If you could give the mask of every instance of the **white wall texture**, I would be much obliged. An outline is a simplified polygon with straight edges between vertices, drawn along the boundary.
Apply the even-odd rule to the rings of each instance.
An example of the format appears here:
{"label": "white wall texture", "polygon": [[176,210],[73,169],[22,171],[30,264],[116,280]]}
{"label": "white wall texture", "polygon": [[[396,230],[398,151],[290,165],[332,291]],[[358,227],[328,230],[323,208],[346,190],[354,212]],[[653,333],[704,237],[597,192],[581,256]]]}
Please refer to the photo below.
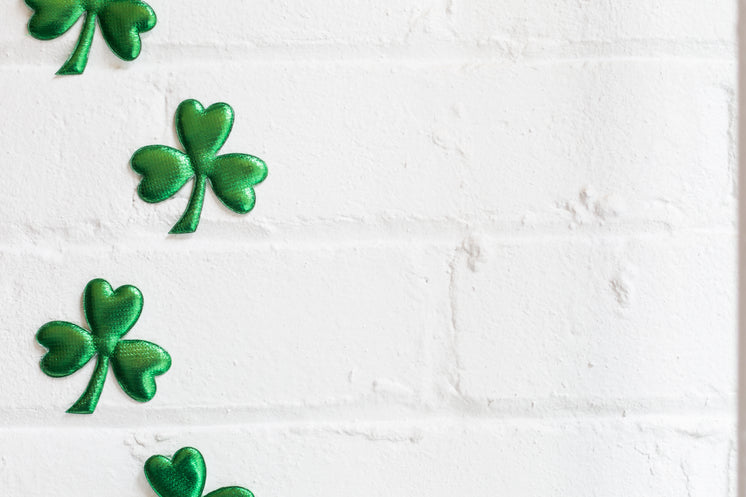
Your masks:
{"label": "white wall texture", "polygon": [[[2,496],[152,497],[142,471],[145,458],[191,444],[204,452],[208,468],[207,490],[230,484],[243,484],[259,497],[632,496],[734,496],[735,488],[736,163],[735,4],[734,0],[345,0],[150,1],[160,21],[143,39],[143,54],[133,64],[117,60],[97,33],[88,67],[82,77],[53,77],[77,39],[78,27],[57,41],[39,42],[24,31],[30,12],[20,0],[12,0],[0,15],[1,172],[0,217],[0,487]],[[46,377],[37,366],[44,351],[33,339],[38,326],[52,319],[81,320],[80,292],[94,276],[140,287],[145,297],[144,315],[128,337],[152,340],[169,350],[174,361],[150,404],[130,402],[110,376],[94,416],[63,413],[84,389],[92,367],[63,380]],[[257,208],[247,216],[231,214],[208,193],[201,224],[194,236],[166,236],[186,205],[188,189],[161,205],[141,202],[128,161],[135,149],[153,143],[176,145],[172,120],[179,101],[230,102],[238,118],[224,151],[252,153],[266,160],[271,174],[257,189]]]}

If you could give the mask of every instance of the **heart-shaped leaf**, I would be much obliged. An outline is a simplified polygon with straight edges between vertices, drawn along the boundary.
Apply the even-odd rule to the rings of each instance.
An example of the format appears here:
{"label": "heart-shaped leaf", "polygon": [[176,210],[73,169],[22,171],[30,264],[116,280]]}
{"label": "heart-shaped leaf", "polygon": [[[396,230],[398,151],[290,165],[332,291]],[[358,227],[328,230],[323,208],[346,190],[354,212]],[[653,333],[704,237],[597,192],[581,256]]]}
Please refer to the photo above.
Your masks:
{"label": "heart-shaped leaf", "polygon": [[102,34],[108,45],[115,54],[126,61],[134,60],[140,54],[141,46],[140,33],[151,30],[157,22],[156,15],[150,6],[138,0],[120,0],[107,3],[99,14],[99,22]]}
{"label": "heart-shaped leaf", "polygon": [[246,489],[241,487],[224,487],[209,493],[203,497],[254,497],[253,493]]}
{"label": "heart-shaped leaf", "polygon": [[171,357],[163,348],[150,342],[141,340],[120,340],[115,348],[111,358],[112,369],[121,387],[130,397],[140,402],[150,401],[156,393],[156,386],[155,377],[168,371],[171,365]]}
{"label": "heart-shaped leaf", "polygon": [[171,460],[163,456],[158,455],[150,457],[146,462],[144,469],[146,477],[152,488],[159,497],[200,497],[205,485],[206,468],[203,457],[195,448],[186,447],[177,451]]}
{"label": "heart-shaped leaf", "polygon": [[134,153],[131,159],[131,168],[144,177],[138,188],[139,196],[147,202],[153,203],[162,201],[174,195],[194,174],[189,157],[182,152],[171,147],[160,145],[145,146]]}
{"label": "heart-shaped leaf", "polygon": [[240,214],[244,214],[253,209],[255,202],[255,194],[252,186],[264,180],[267,175],[267,166],[260,158],[245,154],[227,154],[214,158],[213,167],[209,176],[214,192],[223,203],[230,209]]}
{"label": "heart-shaped leaf", "polygon": [[62,377],[67,376],[77,371],[90,360],[96,351],[92,337],[86,330],[72,323],[60,321],[45,323],[38,331],[36,337],[39,343],[49,350],[41,360],[40,367],[45,374],[54,377]]}
{"label": "heart-shaped leaf", "polygon": [[86,286],[83,299],[85,316],[93,335],[105,345],[103,351],[99,345],[99,351],[107,355],[112,352],[117,340],[129,331],[139,318],[143,304],[143,296],[137,288],[131,285],[125,285],[113,290],[110,284],[102,279],[94,279]]}
{"label": "heart-shaped leaf", "polygon": [[234,116],[233,109],[226,103],[216,103],[205,109],[200,102],[190,99],[182,102],[176,110],[175,124],[178,136],[187,153],[193,160],[193,166],[196,173],[207,174],[208,171],[201,170],[201,166],[207,166],[210,160],[223,145],[227,139],[233,126]]}
{"label": "heart-shaped leaf", "polygon": [[70,29],[78,20],[85,11],[83,4],[80,0],[25,0],[25,2],[34,12],[28,24],[28,29],[31,35],[40,40],[48,40],[58,37]]}

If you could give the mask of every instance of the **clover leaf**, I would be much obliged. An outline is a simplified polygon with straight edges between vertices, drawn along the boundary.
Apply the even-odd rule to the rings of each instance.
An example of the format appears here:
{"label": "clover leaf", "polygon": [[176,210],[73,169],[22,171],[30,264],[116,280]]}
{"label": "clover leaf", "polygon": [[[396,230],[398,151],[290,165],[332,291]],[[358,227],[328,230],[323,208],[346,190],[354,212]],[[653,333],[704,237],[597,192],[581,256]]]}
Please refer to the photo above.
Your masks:
{"label": "clover leaf", "polygon": [[233,110],[227,103],[216,103],[205,109],[200,102],[191,99],[182,102],[177,108],[175,119],[177,134],[185,152],[163,145],[146,146],[136,151],[131,159],[131,167],[143,177],[138,189],[139,196],[146,202],[155,203],[168,199],[183,187],[187,181],[194,177],[193,189],[186,211],[169,233],[193,233],[198,226],[208,179],[214,192],[226,207],[239,214],[249,213],[255,205],[255,194],[253,186],[263,181],[268,174],[265,162],[251,155],[235,153],[215,156],[230,135],[234,120]]}
{"label": "clover leaf", "polygon": [[[161,455],[152,456],[146,462],[144,468],[146,477],[155,493],[160,497],[201,497],[205,486],[206,468],[202,454],[196,449],[189,447],[184,447],[176,452],[171,460]],[[203,497],[254,497],[252,492],[244,488],[234,486],[232,487],[224,487],[209,493]]]}
{"label": "clover leaf", "polygon": [[110,284],[102,279],[94,279],[87,284],[83,296],[83,309],[90,331],[72,323],[61,321],[55,321],[44,324],[36,334],[37,341],[48,350],[39,364],[43,372],[51,377],[65,377],[77,371],[97,355],[96,367],[86,390],[67,413],[90,414],[95,410],[104,385],[110,361],[115,376],[124,392],[136,401],[143,402],[151,400],[156,392],[155,376],[165,373],[171,367],[171,358],[165,350],[156,344],[141,340],[122,340],[139,318],[143,304],[142,293],[134,286],[126,285],[113,290]]}
{"label": "clover leaf", "polygon": [[28,24],[28,31],[34,37],[41,40],[48,40],[56,38],[68,31],[81,17],[85,16],[82,30],[76,46],[70,57],[57,73],[61,75],[82,74],[86,66],[97,19],[99,23],[103,37],[112,51],[123,60],[130,61],[138,57],[141,50],[140,33],[151,30],[156,25],[156,15],[149,5],[139,0],[25,0],[26,4],[35,11]]}

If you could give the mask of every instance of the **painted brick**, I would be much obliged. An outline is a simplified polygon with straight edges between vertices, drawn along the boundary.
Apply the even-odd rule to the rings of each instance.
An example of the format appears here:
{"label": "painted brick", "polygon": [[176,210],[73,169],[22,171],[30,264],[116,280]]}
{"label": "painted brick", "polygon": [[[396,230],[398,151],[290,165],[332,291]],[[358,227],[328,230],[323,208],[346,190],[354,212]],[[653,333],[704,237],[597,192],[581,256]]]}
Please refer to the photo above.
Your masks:
{"label": "painted brick", "polygon": [[[243,484],[256,494],[270,497],[292,495],[339,497],[354,493],[363,497],[387,494],[447,496],[462,493],[473,495],[532,495],[625,496],[629,495],[696,496],[727,495],[730,483],[726,469],[732,461],[732,444],[720,421],[716,419],[694,425],[674,420],[651,421],[599,420],[494,424],[447,422],[413,422],[373,425],[355,424],[291,426],[285,429],[269,426],[192,429],[169,426],[154,429],[86,429],[22,431],[14,434],[0,430],[2,446],[12,448],[13,458],[4,453],[5,490],[34,497],[52,494],[61,488],[79,488],[85,482],[79,494],[86,497],[104,494],[114,497],[151,494],[142,469],[144,461],[152,454],[169,454],[186,445],[199,447],[207,462],[207,491],[230,484]],[[37,478],[31,486],[25,476],[28,465],[49,470],[56,478]],[[64,459],[66,471],[55,471]]]}
{"label": "painted brick", "polygon": [[735,395],[735,315],[731,309],[736,295],[736,264],[735,241],[732,235],[705,234],[680,237],[619,238],[564,241],[549,239],[532,242],[518,242],[484,239],[460,254],[454,263],[454,334],[461,394],[497,408],[503,402],[518,398],[541,401],[552,399],[586,400],[613,399],[650,400],[664,404],[671,399],[688,399],[706,407],[710,398],[715,406]]}

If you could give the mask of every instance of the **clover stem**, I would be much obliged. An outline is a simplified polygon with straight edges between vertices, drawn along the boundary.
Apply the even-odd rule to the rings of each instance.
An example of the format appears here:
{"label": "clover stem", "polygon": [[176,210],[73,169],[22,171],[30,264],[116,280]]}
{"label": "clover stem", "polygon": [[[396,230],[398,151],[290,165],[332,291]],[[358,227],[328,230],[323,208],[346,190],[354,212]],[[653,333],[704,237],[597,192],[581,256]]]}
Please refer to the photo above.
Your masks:
{"label": "clover stem", "polygon": [[197,229],[199,222],[205,194],[207,176],[203,175],[195,175],[193,188],[187,208],[180,219],[173,227],[170,232],[172,234],[179,234],[192,233]]}
{"label": "clover stem", "polygon": [[68,413],[81,414],[91,414],[95,409],[100,397],[107,376],[109,359],[98,354],[97,361],[94,373],[85,391],[72,407],[67,410]]}
{"label": "clover stem", "polygon": [[69,58],[56,74],[61,75],[75,75],[83,73],[87,63],[95,29],[96,12],[87,12],[82,30],[75,49]]}

